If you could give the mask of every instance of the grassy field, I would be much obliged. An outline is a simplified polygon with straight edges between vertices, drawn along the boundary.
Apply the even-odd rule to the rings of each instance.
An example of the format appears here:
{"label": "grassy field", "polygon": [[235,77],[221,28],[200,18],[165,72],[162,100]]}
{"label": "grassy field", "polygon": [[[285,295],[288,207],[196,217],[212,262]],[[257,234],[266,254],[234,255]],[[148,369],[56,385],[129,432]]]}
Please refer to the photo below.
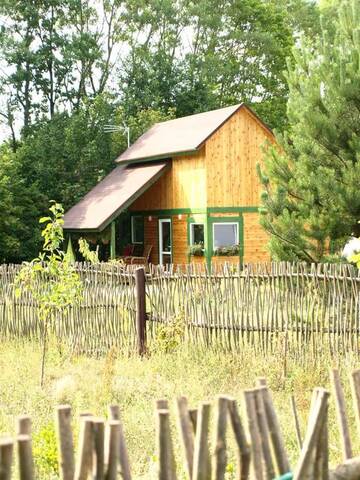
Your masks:
{"label": "grassy field", "polygon": [[[298,454],[289,397],[293,392],[297,402],[302,428],[305,426],[312,390],[316,385],[328,386],[328,368],[332,364],[324,360],[323,367],[301,367],[289,359],[286,378],[283,377],[283,363],[281,357],[276,355],[263,358],[256,356],[249,350],[239,354],[219,353],[182,347],[169,354],[156,353],[146,358],[130,357],[111,350],[105,358],[74,357],[65,353],[59,354],[55,345],[50,346],[47,364],[45,385],[42,390],[39,385],[40,347],[33,343],[2,343],[0,347],[0,432],[13,434],[16,415],[23,413],[30,414],[33,420],[34,446],[38,469],[42,472],[42,478],[57,478],[56,449],[53,422],[55,404],[70,403],[76,414],[86,410],[100,416],[105,416],[109,403],[118,403],[121,407],[124,426],[135,479],[155,479],[155,468],[154,401],[159,398],[169,398],[173,407],[173,400],[180,394],[187,395],[192,406],[205,399],[212,400],[217,393],[230,394],[240,401],[242,389],[251,387],[257,376],[266,376],[270,385],[292,462]],[[341,456],[333,405],[330,411],[330,446],[333,462],[337,462]],[[349,402],[350,395],[346,374],[357,364],[349,358],[341,361],[341,372]],[[353,438],[356,439],[352,410],[350,421],[353,432]],[[354,442],[355,452],[359,452],[359,442]],[[174,425],[174,438],[177,443],[178,436]],[[228,478],[233,478],[230,472]]]}

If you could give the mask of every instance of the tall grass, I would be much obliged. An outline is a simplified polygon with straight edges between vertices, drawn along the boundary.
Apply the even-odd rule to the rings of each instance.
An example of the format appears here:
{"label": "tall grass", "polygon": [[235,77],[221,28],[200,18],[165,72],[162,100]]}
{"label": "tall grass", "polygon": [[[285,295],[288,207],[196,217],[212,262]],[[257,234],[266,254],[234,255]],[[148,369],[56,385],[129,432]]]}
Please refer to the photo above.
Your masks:
{"label": "tall grass", "polygon": [[[8,342],[0,344],[0,432],[13,434],[16,415],[23,413],[30,414],[33,420],[34,448],[37,459],[37,466],[43,478],[56,478],[53,422],[55,405],[62,403],[71,403],[75,415],[85,410],[100,416],[106,415],[108,404],[117,403],[121,408],[124,427],[135,479],[153,479],[155,450],[154,431],[154,401],[159,398],[169,398],[172,409],[173,424],[175,418],[173,400],[180,394],[187,395],[191,405],[196,406],[199,401],[207,399],[211,400],[219,393],[226,393],[241,401],[243,388],[251,387],[258,376],[266,376],[273,395],[292,462],[297,458],[298,451],[290,403],[290,395],[295,394],[301,425],[305,428],[312,390],[317,385],[329,387],[328,370],[332,363],[326,358],[316,366],[310,362],[301,366],[289,357],[285,377],[281,353],[269,355],[265,358],[256,354],[249,348],[237,353],[207,351],[180,345],[172,353],[152,352],[150,356],[142,358],[126,355],[112,348],[106,357],[96,359],[83,356],[73,356],[66,352],[59,353],[55,343],[49,349],[48,373],[44,388],[39,388],[38,369],[41,353],[39,345],[33,342]],[[331,458],[334,463],[340,461],[341,453],[335,418],[335,412],[332,404],[330,411],[330,440]],[[355,357],[349,356],[338,361],[350,408],[350,392],[346,376],[356,365]],[[359,453],[360,445],[353,430],[354,451]],[[174,426],[174,439],[177,443],[178,436]],[[352,411],[349,425],[354,426]],[[175,448],[179,459],[181,454],[180,448]]]}

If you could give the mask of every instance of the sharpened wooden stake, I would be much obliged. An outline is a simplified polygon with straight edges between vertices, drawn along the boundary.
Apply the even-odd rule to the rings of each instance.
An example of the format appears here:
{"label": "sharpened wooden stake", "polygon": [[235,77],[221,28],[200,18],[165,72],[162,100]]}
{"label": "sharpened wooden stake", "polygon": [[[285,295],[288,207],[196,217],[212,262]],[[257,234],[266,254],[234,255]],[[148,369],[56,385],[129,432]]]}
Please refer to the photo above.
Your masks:
{"label": "sharpened wooden stake", "polygon": [[352,372],[351,379],[351,387],[353,403],[354,408],[357,427],[358,433],[359,438],[360,436],[360,370],[356,370]]}
{"label": "sharpened wooden stake", "polygon": [[27,435],[31,436],[31,420],[30,416],[26,415],[22,415],[17,418],[17,430],[16,435]]}
{"label": "sharpened wooden stake", "polygon": [[92,470],[93,454],[93,429],[92,418],[85,417],[81,419],[80,428],[78,454],[77,461],[75,469],[75,480],[87,480]]}
{"label": "sharpened wooden stake", "polygon": [[59,456],[59,468],[61,480],[73,480],[75,469],[74,452],[73,437],[71,425],[71,407],[68,405],[57,406],[56,413],[56,418],[57,436]]}
{"label": "sharpened wooden stake", "polygon": [[346,412],[346,407],[344,394],[343,389],[341,383],[339,372],[337,369],[332,369],[330,372],[332,382],[332,386],[335,399],[335,403],[338,423],[342,446],[343,456],[344,460],[352,459],[352,451],[350,435]]}
{"label": "sharpened wooden stake", "polygon": [[168,410],[169,408],[168,400],[166,399],[160,399],[156,400],[156,409],[159,410]]}
{"label": "sharpened wooden stake", "polygon": [[269,440],[269,432],[265,410],[263,394],[268,388],[264,386],[262,386],[254,389],[255,408],[256,410],[257,420],[260,436],[260,440],[263,456],[265,468],[264,477],[268,480],[272,480],[275,476],[275,471],[271,453],[270,445]]}
{"label": "sharpened wooden stake", "polygon": [[118,405],[113,405],[109,407],[109,414],[110,418],[114,420],[118,420],[120,424],[120,430],[119,434],[120,436],[119,443],[120,441],[119,448],[119,463],[121,475],[123,480],[131,480],[131,475],[130,464],[127,450],[126,446],[125,435],[124,435],[122,423],[120,419],[120,409]]}
{"label": "sharpened wooden stake", "polygon": [[215,418],[215,442],[213,456],[213,474],[215,480],[224,480],[225,473],[227,461],[226,444],[226,428],[227,422],[228,402],[227,397],[222,396],[218,396],[216,401]]}
{"label": "sharpened wooden stake", "polygon": [[280,474],[287,474],[290,470],[290,465],[284,444],[279,423],[270,393],[267,387],[263,391],[263,398],[267,421],[268,426],[271,440],[276,461],[278,470]]}
{"label": "sharpened wooden stake", "polygon": [[178,419],[179,428],[184,452],[186,461],[186,465],[189,478],[192,479],[193,466],[194,444],[194,438],[193,429],[189,413],[188,406],[188,402],[186,396],[182,396],[177,399]]}
{"label": "sharpened wooden stake", "polygon": [[19,476],[20,480],[34,480],[34,469],[31,440],[31,436],[22,434],[17,437],[18,450],[19,462]]}
{"label": "sharpened wooden stake", "polygon": [[297,440],[299,448],[300,451],[302,447],[302,442],[300,426],[296,404],[294,395],[291,395],[291,406],[294,419],[294,422]]}
{"label": "sharpened wooden stake", "polygon": [[203,402],[198,409],[198,417],[196,434],[194,451],[193,480],[209,480],[211,477],[211,464],[209,450],[209,427],[210,407],[210,403],[206,402]]}
{"label": "sharpened wooden stake", "polygon": [[263,480],[264,478],[262,464],[263,464],[260,433],[257,420],[255,400],[255,395],[254,390],[245,390],[244,393],[245,402],[247,419],[251,442],[252,460],[252,464],[256,480]]}
{"label": "sharpened wooden stake", "polygon": [[313,472],[308,470],[311,465],[311,460],[314,454],[316,445],[326,417],[329,393],[325,389],[320,389],[317,398],[313,411],[311,415],[299,460],[294,473],[294,480],[307,480],[313,479]]}
{"label": "sharpened wooden stake", "polygon": [[233,430],[237,445],[238,471],[237,480],[248,480],[249,475],[250,471],[251,455],[251,451],[249,443],[246,437],[245,431],[241,421],[236,402],[233,398],[228,398],[228,407],[232,429]]}
{"label": "sharpened wooden stake", "polygon": [[145,280],[145,269],[143,267],[135,269],[135,279],[136,301],[136,324],[137,342],[138,352],[140,356],[144,355],[146,351],[146,303]]}
{"label": "sharpened wooden stake", "polygon": [[169,410],[157,410],[157,437],[159,466],[158,477],[159,480],[176,480],[175,464],[171,439],[169,415]]}
{"label": "sharpened wooden stake", "polygon": [[4,437],[0,439],[0,480],[11,480],[12,468],[13,457],[14,443],[13,439],[8,437]]}
{"label": "sharpened wooden stake", "polygon": [[117,420],[111,420],[109,423],[109,434],[108,441],[109,443],[108,450],[107,471],[105,476],[106,480],[116,480],[117,476],[119,462],[120,440],[120,422]]}
{"label": "sharpened wooden stake", "polygon": [[105,476],[105,467],[104,469],[105,461],[105,453],[104,449],[105,443],[105,420],[101,418],[92,418],[93,434],[94,443],[93,456],[93,480],[104,480]]}

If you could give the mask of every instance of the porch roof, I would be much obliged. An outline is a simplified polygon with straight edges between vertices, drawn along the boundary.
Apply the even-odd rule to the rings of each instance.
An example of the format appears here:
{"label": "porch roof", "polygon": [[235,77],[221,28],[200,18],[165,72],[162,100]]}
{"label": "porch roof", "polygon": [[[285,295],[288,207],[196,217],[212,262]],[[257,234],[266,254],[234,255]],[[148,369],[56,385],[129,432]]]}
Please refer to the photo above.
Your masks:
{"label": "porch roof", "polygon": [[119,165],[89,192],[75,205],[71,209],[67,211],[64,217],[64,229],[74,231],[80,230],[93,231],[102,231],[121,211],[125,209],[132,203],[158,179],[170,166],[167,162],[140,164],[125,166]]}
{"label": "porch roof", "polygon": [[232,106],[179,118],[172,120],[162,122],[156,124],[143,134],[139,139],[117,158],[116,163],[125,163],[148,159],[171,157],[178,154],[193,152],[199,149],[210,136],[219,128],[240,108],[245,104],[238,104]]}

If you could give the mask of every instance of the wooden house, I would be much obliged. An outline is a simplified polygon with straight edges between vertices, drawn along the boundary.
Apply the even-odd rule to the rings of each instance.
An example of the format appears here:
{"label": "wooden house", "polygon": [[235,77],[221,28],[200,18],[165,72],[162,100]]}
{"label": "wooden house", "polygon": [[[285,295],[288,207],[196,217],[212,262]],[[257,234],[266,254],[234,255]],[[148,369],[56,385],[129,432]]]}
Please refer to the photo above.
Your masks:
{"label": "wooden house", "polygon": [[117,167],[65,214],[65,229],[72,238],[81,235],[93,241],[99,240],[108,245],[113,258],[122,254],[126,244],[137,245],[138,253],[146,246],[151,248],[151,262],[157,264],[184,264],[190,261],[203,262],[250,262],[265,261],[270,258],[266,248],[267,234],[259,224],[258,208],[261,189],[255,165],[262,160],[264,144],[274,142],[273,134],[248,106],[242,104],[155,124],[116,159]]}

